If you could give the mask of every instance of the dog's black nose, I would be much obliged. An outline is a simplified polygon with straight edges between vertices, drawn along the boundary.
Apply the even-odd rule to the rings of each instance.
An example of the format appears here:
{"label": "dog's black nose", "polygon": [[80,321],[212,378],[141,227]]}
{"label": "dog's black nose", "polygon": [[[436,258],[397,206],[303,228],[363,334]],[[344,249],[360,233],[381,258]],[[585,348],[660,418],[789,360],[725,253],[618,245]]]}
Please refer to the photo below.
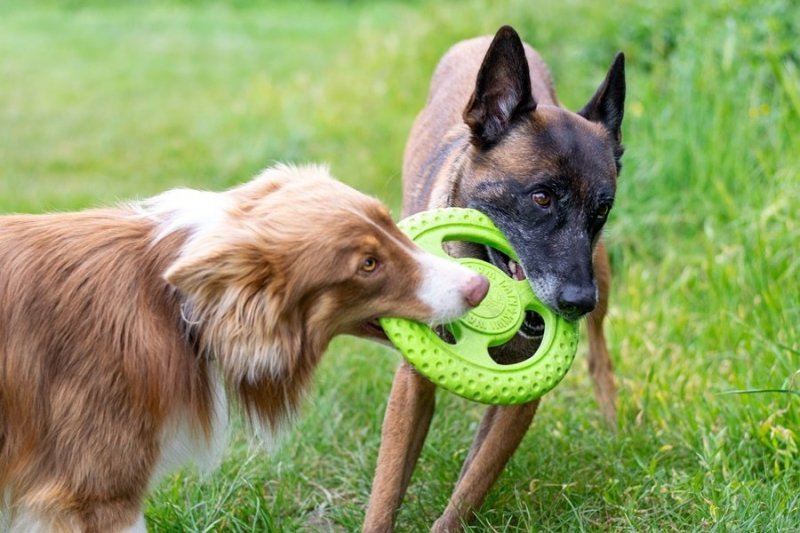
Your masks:
{"label": "dog's black nose", "polygon": [[561,311],[566,314],[575,316],[576,318],[592,311],[595,307],[597,302],[596,297],[596,289],[594,285],[587,286],[575,285],[565,285],[562,289],[558,296],[557,302]]}

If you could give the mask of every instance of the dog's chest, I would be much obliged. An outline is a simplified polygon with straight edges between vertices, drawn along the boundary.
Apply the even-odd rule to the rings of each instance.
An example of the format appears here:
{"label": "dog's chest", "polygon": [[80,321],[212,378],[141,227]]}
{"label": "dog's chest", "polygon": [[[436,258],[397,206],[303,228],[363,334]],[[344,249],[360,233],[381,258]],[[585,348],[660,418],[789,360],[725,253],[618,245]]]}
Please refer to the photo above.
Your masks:
{"label": "dog's chest", "polygon": [[151,488],[164,476],[188,464],[193,464],[202,472],[206,473],[215,469],[219,464],[228,442],[228,409],[226,393],[217,372],[212,370],[209,377],[212,381],[213,410],[209,438],[199,429],[199,425],[190,419],[191,413],[184,412],[176,413],[173,418],[165,427],[160,437],[160,457],[150,482]]}

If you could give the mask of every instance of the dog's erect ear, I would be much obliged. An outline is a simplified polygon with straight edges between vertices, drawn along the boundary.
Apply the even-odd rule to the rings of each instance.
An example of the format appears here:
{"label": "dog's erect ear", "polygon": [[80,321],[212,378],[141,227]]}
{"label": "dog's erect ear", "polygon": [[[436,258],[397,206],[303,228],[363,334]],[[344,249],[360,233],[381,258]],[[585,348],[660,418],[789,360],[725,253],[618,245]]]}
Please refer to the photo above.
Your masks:
{"label": "dog's erect ear", "polygon": [[613,136],[617,143],[621,143],[621,125],[623,118],[626,89],[624,59],[624,54],[620,52],[616,56],[609,70],[605,79],[589,102],[579,111],[580,115],[591,121],[601,123]]}
{"label": "dog's erect ear", "polygon": [[485,56],[477,77],[475,90],[463,114],[463,119],[472,131],[472,143],[480,147],[487,147],[498,141],[507,131],[516,118],[535,110],[536,103],[532,95],[529,69],[522,42],[514,29],[509,26],[503,26],[496,34]]}

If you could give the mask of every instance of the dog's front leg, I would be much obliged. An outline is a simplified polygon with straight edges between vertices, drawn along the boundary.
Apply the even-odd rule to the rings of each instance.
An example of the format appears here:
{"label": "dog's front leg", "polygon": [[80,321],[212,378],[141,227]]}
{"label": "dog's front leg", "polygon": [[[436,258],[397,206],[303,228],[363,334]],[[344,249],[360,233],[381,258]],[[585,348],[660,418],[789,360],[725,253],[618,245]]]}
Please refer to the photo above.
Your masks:
{"label": "dog's front leg", "polygon": [[598,305],[587,318],[587,325],[589,345],[588,364],[589,370],[593,383],[595,394],[600,410],[610,427],[615,429],[617,425],[617,415],[616,406],[617,392],[614,380],[614,370],[608,350],[603,328],[603,324],[608,308],[611,279],[611,274],[608,254],[602,240],[596,248],[593,261],[598,288]]}
{"label": "dog's front leg", "polygon": [[489,490],[518,446],[530,426],[539,404],[539,399],[526,404],[514,406],[492,406],[487,409],[461,472],[458,482],[445,511],[431,529],[437,533],[461,531],[463,525],[470,520],[475,510],[481,506]]}
{"label": "dog's front leg", "polygon": [[404,360],[396,372],[383,424],[377,467],[364,523],[363,531],[372,533],[393,531],[395,517],[405,493],[429,428],[435,405],[435,385],[415,371],[411,365]]}

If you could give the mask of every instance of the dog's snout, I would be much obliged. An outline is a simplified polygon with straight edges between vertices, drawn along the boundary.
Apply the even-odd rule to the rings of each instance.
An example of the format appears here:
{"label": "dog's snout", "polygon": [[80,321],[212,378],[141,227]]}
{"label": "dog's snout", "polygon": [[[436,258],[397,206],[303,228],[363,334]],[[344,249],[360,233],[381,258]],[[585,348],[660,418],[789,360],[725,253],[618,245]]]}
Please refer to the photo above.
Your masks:
{"label": "dog's snout", "polygon": [[467,282],[464,287],[464,296],[467,303],[472,307],[478,306],[483,300],[487,294],[490,286],[488,279],[482,275],[473,275]]}
{"label": "dog's snout", "polygon": [[481,303],[489,291],[489,282],[487,278],[464,265],[428,253],[419,255],[425,274],[418,292],[420,300],[430,308],[432,315],[423,319],[428,322],[442,324],[450,322],[464,314]]}
{"label": "dog's snout", "polygon": [[557,302],[560,309],[567,314],[578,317],[590,312],[595,308],[597,301],[595,286],[566,285],[562,289],[558,296]]}

